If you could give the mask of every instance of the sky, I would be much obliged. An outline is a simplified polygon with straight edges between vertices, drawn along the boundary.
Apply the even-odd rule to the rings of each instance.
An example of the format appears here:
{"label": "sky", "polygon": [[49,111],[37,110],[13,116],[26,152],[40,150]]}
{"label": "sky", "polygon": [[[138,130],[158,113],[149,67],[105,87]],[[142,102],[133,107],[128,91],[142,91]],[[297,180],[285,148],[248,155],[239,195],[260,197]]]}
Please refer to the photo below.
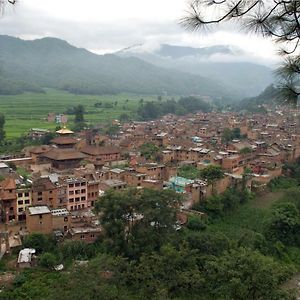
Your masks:
{"label": "sky", "polygon": [[139,44],[149,45],[149,49],[155,45],[162,43],[198,47],[214,45],[234,45],[248,52],[250,60],[255,60],[270,63],[278,61],[275,47],[273,42],[254,35],[247,34],[240,31],[236,25],[229,25],[218,27],[206,34],[187,31],[180,26],[179,21],[186,13],[188,0],[55,0],[19,0],[14,8],[7,6],[0,20],[0,34],[4,34],[19,37],[23,39],[34,39],[49,36],[63,39],[78,47],[85,48],[93,52],[101,54],[114,52],[132,45]]}

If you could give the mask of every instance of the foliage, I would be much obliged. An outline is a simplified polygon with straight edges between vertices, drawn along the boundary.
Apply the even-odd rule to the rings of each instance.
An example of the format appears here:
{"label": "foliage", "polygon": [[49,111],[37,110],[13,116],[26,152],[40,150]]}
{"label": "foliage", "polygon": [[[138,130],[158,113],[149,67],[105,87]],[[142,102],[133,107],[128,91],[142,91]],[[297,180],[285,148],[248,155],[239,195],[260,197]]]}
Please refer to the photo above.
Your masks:
{"label": "foliage", "polygon": [[207,261],[204,267],[207,278],[206,279],[209,286],[208,289],[211,295],[218,299],[222,298],[225,299],[250,299],[254,300],[259,299],[287,299],[282,293],[279,287],[289,273],[287,269],[283,267],[272,259],[252,250],[241,248],[242,249],[232,250],[219,257]]}
{"label": "foliage", "polygon": [[62,259],[66,260],[81,259],[88,259],[94,257],[96,253],[96,247],[97,246],[88,244],[82,241],[66,241],[59,246],[59,251],[61,255]]}
{"label": "foliage", "polygon": [[119,116],[119,120],[122,122],[126,122],[130,120],[130,116],[128,114],[124,113],[123,113]]}
{"label": "foliage", "polygon": [[197,217],[189,217],[188,219],[187,228],[191,230],[197,231],[201,230],[205,230],[207,226],[203,220],[201,218]]}
{"label": "foliage", "polygon": [[222,134],[222,141],[225,143],[227,143],[233,140],[234,139],[240,139],[241,137],[241,135],[240,128],[233,128],[232,130],[228,128],[225,128]]}
{"label": "foliage", "polygon": [[155,160],[159,151],[159,147],[152,143],[144,143],[139,149],[141,153],[141,155],[147,159],[151,159]]}
{"label": "foliage", "polygon": [[52,235],[48,235],[36,233],[34,233],[27,236],[26,237],[24,241],[24,247],[27,248],[32,248],[36,250],[38,254],[45,252],[49,252],[53,251],[56,247],[56,243],[55,239]]}
{"label": "foliage", "polygon": [[206,180],[210,183],[211,183],[216,180],[221,179],[224,177],[224,173],[221,168],[220,166],[211,165],[201,170],[201,178],[205,179]]}
{"label": "foliage", "polygon": [[100,221],[105,230],[105,242],[109,251],[118,254],[123,254],[135,257],[141,253],[159,249],[162,244],[166,241],[171,234],[175,232],[176,218],[177,208],[180,202],[179,196],[174,192],[170,190],[158,191],[147,189],[142,190],[134,189],[129,189],[124,192],[108,191],[95,205],[95,211],[101,212],[101,217]]}
{"label": "foliage", "polygon": [[270,189],[272,191],[284,189],[288,189],[299,185],[299,181],[296,180],[296,179],[288,177],[281,176],[279,177],[273,178],[268,184],[268,186]]}
{"label": "foliage", "polygon": [[246,203],[248,201],[252,198],[252,194],[246,190],[239,190],[235,188],[229,188],[221,195],[213,195],[209,197],[205,201],[201,202],[193,207],[196,209],[206,213],[212,218],[222,217],[225,213],[236,210],[240,204]]}
{"label": "foliage", "polygon": [[285,202],[277,204],[272,210],[272,213],[266,225],[266,235],[269,239],[281,241],[283,243],[287,245],[300,245],[300,239],[299,235],[300,225],[300,213],[295,204],[290,202]]}
{"label": "foliage", "polygon": [[200,178],[201,172],[197,167],[190,165],[185,165],[178,168],[178,176],[193,180],[194,179]]}
{"label": "foliage", "polygon": [[57,260],[55,256],[51,253],[47,252],[43,253],[39,256],[39,261],[38,261],[40,266],[45,268],[52,269],[57,264]]}
{"label": "foliage", "polygon": [[0,144],[5,138],[5,134],[6,136],[4,128],[5,122],[5,118],[4,114],[0,113]]}
{"label": "foliage", "polygon": [[139,264],[134,265],[130,275],[130,281],[133,287],[139,294],[141,299],[168,299],[181,296],[189,298],[198,293],[204,286],[204,277],[201,273],[197,265],[197,259],[189,249],[182,248],[178,250],[168,244],[167,246],[162,247],[159,253],[145,254],[141,258]]}
{"label": "foliage", "polygon": [[247,154],[252,153],[252,149],[248,147],[246,147],[242,148],[239,152],[241,154]]}
{"label": "foliage", "polygon": [[118,133],[120,129],[118,125],[110,125],[105,129],[105,133],[110,136],[113,136],[117,134]]}
{"label": "foliage", "polygon": [[163,115],[170,113],[179,115],[183,115],[189,113],[199,111],[207,112],[211,110],[211,105],[206,102],[198,98],[190,96],[191,97],[182,97],[177,101],[173,100],[169,100],[162,102],[148,102],[144,103],[139,107],[138,112],[139,117],[143,120],[147,120],[156,119]]}

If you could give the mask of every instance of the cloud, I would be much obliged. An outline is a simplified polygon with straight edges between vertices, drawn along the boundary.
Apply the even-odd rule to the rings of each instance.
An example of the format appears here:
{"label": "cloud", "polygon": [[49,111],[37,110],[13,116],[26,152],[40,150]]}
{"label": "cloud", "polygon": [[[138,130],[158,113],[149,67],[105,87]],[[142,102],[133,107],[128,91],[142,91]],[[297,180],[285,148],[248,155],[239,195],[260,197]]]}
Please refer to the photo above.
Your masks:
{"label": "cloud", "polygon": [[86,48],[97,53],[113,52],[137,44],[144,44],[149,51],[155,49],[161,43],[168,43],[178,45],[194,46],[194,47],[224,44],[237,46],[251,53],[262,61],[273,62],[278,59],[272,42],[252,35],[250,44],[250,36],[240,32],[235,24],[223,26],[208,34],[187,32],[179,26],[178,21],[184,14],[186,4],[186,0],[153,0],[149,1],[143,0],[117,0],[113,1],[95,0],[20,0],[16,8],[7,8],[5,14],[0,20],[0,34],[5,34],[27,39],[34,39],[49,36],[61,38],[78,47]]}

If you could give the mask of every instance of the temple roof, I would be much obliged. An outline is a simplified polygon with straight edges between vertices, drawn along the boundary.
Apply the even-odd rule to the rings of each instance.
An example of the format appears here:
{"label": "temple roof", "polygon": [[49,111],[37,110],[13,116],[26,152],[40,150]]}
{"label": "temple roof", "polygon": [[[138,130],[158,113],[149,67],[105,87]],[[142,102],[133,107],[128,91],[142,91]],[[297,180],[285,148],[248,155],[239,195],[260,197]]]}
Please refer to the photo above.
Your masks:
{"label": "temple roof", "polygon": [[60,161],[61,160],[66,160],[83,159],[87,156],[84,154],[74,149],[53,149],[48,152],[43,154],[42,155],[42,156],[52,160]]}
{"label": "temple roof", "polygon": [[74,132],[70,130],[65,127],[57,131],[56,132],[56,133],[64,135],[65,134],[73,134]]}

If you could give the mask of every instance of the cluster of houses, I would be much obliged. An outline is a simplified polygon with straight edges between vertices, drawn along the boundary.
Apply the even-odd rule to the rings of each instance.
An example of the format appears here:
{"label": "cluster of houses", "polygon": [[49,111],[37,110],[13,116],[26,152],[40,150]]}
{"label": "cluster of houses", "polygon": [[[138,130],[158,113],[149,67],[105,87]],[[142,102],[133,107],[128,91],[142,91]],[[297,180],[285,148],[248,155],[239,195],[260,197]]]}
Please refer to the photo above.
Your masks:
{"label": "cluster of houses", "polygon": [[[202,201],[213,193],[223,193],[228,187],[243,183],[243,175],[246,168],[252,172],[247,179],[247,187],[252,188],[263,189],[271,179],[282,174],[283,163],[295,161],[300,155],[300,132],[299,119],[300,111],[288,108],[268,109],[268,114],[243,115],[235,113],[197,113],[185,116],[168,115],[158,120],[145,122],[129,122],[119,126],[119,132],[113,136],[104,135],[95,130],[86,130],[76,134],[65,127],[57,131],[57,136],[52,140],[51,144],[25,148],[19,157],[5,157],[0,164],[0,175],[4,178],[0,183],[0,202],[2,225],[9,234],[48,233],[55,233],[58,237],[93,242],[102,234],[97,216],[93,213],[93,207],[109,189],[122,190],[130,187],[158,189],[173,189],[185,197],[183,209],[189,210],[195,203]],[[213,184],[203,180],[178,177],[179,167],[190,165],[200,169],[213,165],[220,166],[226,175]],[[141,147],[145,144],[156,145],[157,153],[150,158],[141,152]],[[240,136],[224,141],[224,130],[232,130],[237,128]],[[29,176],[22,176],[17,173],[19,167],[26,171]],[[17,172],[10,168],[12,164],[17,167]]]}

